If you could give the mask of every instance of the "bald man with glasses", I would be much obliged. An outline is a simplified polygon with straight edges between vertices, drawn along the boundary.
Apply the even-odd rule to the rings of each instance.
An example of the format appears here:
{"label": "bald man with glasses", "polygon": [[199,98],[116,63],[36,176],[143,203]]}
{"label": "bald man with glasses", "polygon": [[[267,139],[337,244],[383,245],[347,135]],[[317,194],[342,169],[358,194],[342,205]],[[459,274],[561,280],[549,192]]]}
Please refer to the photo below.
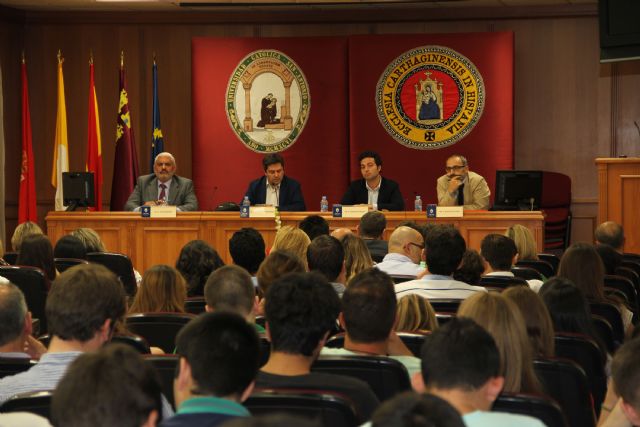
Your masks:
{"label": "bald man with glasses", "polygon": [[467,159],[461,155],[453,155],[447,159],[445,168],[446,174],[437,179],[437,184],[438,206],[463,206],[464,209],[475,210],[485,210],[489,208],[490,190],[484,178],[478,174],[469,170]]}

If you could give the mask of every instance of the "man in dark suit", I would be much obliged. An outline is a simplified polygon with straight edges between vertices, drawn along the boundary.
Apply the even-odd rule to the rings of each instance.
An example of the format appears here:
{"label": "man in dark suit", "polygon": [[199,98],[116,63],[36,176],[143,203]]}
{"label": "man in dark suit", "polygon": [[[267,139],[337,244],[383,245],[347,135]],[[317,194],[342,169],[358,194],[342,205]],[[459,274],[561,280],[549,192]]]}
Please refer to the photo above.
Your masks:
{"label": "man in dark suit", "polygon": [[176,205],[178,211],[194,211],[198,210],[198,203],[191,180],[175,175],[176,165],[175,159],[171,153],[164,152],[157,155],[154,164],[154,174],[140,176],[137,180],[136,186],[126,203],[124,209],[127,211],[139,211],[140,207],[144,205],[156,206],[161,205]]}
{"label": "man in dark suit", "polygon": [[382,165],[382,161],[378,153],[371,151],[365,151],[358,156],[361,172],[363,179],[353,181],[342,198],[341,204],[346,205],[363,204],[367,204],[376,210],[400,211],[404,210],[404,201],[397,183],[380,175]]}
{"label": "man in dark suit", "polygon": [[280,211],[306,211],[305,205],[300,184],[294,179],[285,176],[284,171],[284,159],[279,153],[272,153],[265,156],[263,159],[264,176],[251,182],[245,194],[249,198],[251,205],[262,204],[277,206]]}

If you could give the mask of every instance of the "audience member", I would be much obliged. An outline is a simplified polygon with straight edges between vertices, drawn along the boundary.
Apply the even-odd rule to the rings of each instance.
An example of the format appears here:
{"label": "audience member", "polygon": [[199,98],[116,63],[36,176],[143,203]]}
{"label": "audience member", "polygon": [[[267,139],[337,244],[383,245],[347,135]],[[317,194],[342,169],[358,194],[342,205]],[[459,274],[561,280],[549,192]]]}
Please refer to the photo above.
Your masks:
{"label": "audience member", "polygon": [[14,252],[20,252],[21,245],[23,240],[27,237],[33,235],[42,235],[44,234],[41,228],[36,223],[29,221],[25,221],[16,227],[13,234],[11,238],[11,245]]}
{"label": "audience member", "polygon": [[345,255],[343,247],[340,241],[334,237],[323,235],[314,239],[309,246],[307,250],[307,263],[310,271],[317,271],[323,274],[341,297],[345,290],[345,263],[344,261]]}
{"label": "audience member", "polygon": [[390,275],[416,276],[424,270],[419,264],[423,258],[424,239],[421,233],[412,228],[404,226],[399,226],[393,232],[390,237],[388,247],[388,252],[380,263],[375,267]]}
{"label": "audience member", "polygon": [[204,286],[210,274],[217,269],[223,266],[224,264],[217,251],[206,242],[202,240],[193,240],[184,245],[176,262],[176,268],[182,275],[187,283],[187,296],[203,296],[204,292]]}
{"label": "audience member", "polygon": [[53,250],[53,254],[54,258],[64,258],[87,259],[87,251],[85,246],[83,242],[78,238],[72,235],[64,235],[57,241]]}
{"label": "audience member", "polygon": [[553,324],[548,310],[542,298],[535,292],[531,289],[525,286],[514,286],[508,288],[502,292],[503,296],[512,301],[519,310],[525,322],[527,332],[533,353],[534,357],[544,357],[546,358],[555,357],[554,332]]}
{"label": "audience member", "polygon": [[185,313],[184,303],[187,295],[185,281],[181,274],[174,268],[166,265],[154,265],[145,272],[133,302],[128,313],[176,312]]}
{"label": "audience member", "polygon": [[422,376],[415,378],[414,386],[419,390],[423,388],[428,392],[447,400],[462,416],[466,427],[482,427],[486,426],[499,427],[544,427],[543,423],[536,419],[527,416],[497,412],[489,412],[495,400],[502,391],[505,380],[501,372],[501,360],[499,351],[493,338],[487,331],[470,319],[462,318],[454,318],[432,333],[422,349]]}
{"label": "audience member", "polygon": [[[255,318],[258,304],[254,286],[248,273],[243,269],[234,265],[228,265],[215,270],[209,277],[204,288],[206,305],[206,311],[211,312],[232,312],[238,314],[250,323],[255,324]],[[264,328],[256,324],[256,330],[260,333],[265,333]]]}
{"label": "audience member", "polygon": [[271,350],[269,360],[262,368],[257,377],[256,386],[260,388],[300,388],[322,390],[331,390],[346,395],[354,402],[359,421],[364,422],[368,420],[378,404],[376,396],[367,384],[354,378],[310,371],[310,367],[324,345],[329,332],[333,328],[340,309],[340,301],[334,290],[320,273],[292,273],[284,276],[271,285],[267,293],[266,303],[267,332],[271,342]]}
{"label": "audience member", "polygon": [[86,353],[80,356],[72,363],[58,384],[52,398],[51,411],[54,424],[60,427],[72,427],[93,426],[100,427],[121,426],[126,427],[155,426],[160,417],[162,408],[161,387],[158,375],[151,365],[146,362],[141,355],[131,348],[122,344],[111,344],[93,353]]}
{"label": "audience member", "polygon": [[353,232],[350,228],[346,228],[342,227],[343,228],[338,228],[331,232],[330,236],[335,238],[341,241],[343,240],[345,236],[352,234],[353,234]]}
{"label": "audience member", "polygon": [[85,246],[87,253],[98,252],[106,252],[106,249],[100,237],[93,229],[89,228],[78,228],[71,233],[72,236],[76,237],[82,241]]}
{"label": "audience member", "polygon": [[[498,234],[488,234],[481,240],[481,254],[487,263],[485,276],[514,277],[511,269],[518,259],[518,252],[514,241],[508,237]],[[537,279],[531,279],[526,281],[534,291],[538,292],[543,282]]]}
{"label": "audience member", "polygon": [[30,235],[23,239],[20,252],[18,254],[16,264],[22,266],[30,266],[40,268],[45,274],[50,281],[53,281],[58,273],[56,270],[53,254],[53,249],[50,240],[45,235]]}
{"label": "audience member", "polygon": [[4,259],[4,253],[5,255],[4,246],[2,239],[0,239],[0,266],[4,266],[9,265]]}
{"label": "audience member", "polygon": [[339,316],[340,324],[345,331],[345,339],[343,348],[322,348],[321,355],[373,355],[388,356],[404,364],[410,375],[420,372],[420,362],[403,343],[393,329],[396,320],[397,308],[393,281],[387,274],[376,269],[372,268],[356,275],[343,295],[342,304],[342,311]]}
{"label": "audience member", "polygon": [[616,304],[620,310],[625,330],[630,330],[633,313],[619,300],[606,296],[604,292],[604,266],[601,259],[593,245],[582,243],[577,243],[570,246],[565,252],[562,257],[559,264],[557,276],[567,278],[582,290],[589,301],[600,302],[608,302]]}
{"label": "audience member", "polygon": [[597,244],[603,244],[611,246],[618,252],[623,253],[624,249],[625,239],[623,227],[618,223],[611,221],[606,221],[597,227],[594,234],[595,240]]}
{"label": "audience member", "polygon": [[57,278],[48,295],[46,305],[46,313],[51,339],[47,353],[42,356],[39,363],[27,371],[0,379],[0,403],[18,393],[36,390],[54,389],[71,362],[84,352],[95,351],[110,339],[114,323],[123,317],[126,305],[124,289],[117,277],[103,266],[94,264],[87,264],[73,267],[67,270]]}
{"label": "audience member", "polygon": [[428,273],[419,279],[397,284],[395,288],[398,297],[410,294],[416,294],[426,298],[447,298],[462,299],[479,292],[486,293],[487,291],[484,287],[474,286],[453,279],[452,274],[460,264],[466,249],[466,245],[464,240],[457,229],[447,226],[434,227],[428,234],[425,248]]}
{"label": "audience member", "polygon": [[504,235],[513,240],[516,246],[519,260],[538,260],[537,249],[537,245],[534,236],[530,229],[519,224],[514,225],[509,227]]}
{"label": "audience member", "polygon": [[430,394],[420,394],[413,392],[405,392],[383,403],[375,412],[372,418],[371,427],[465,427],[465,424],[457,410],[447,401],[437,396]]}
{"label": "audience member", "polygon": [[398,332],[423,333],[435,330],[438,326],[436,315],[434,310],[427,298],[414,294],[410,294],[404,296],[398,300],[397,307],[398,305],[397,321],[395,329]]}
{"label": "audience member", "polygon": [[52,427],[47,418],[28,412],[12,412],[8,413],[0,413],[0,426],[5,427],[21,427],[25,426],[34,427]]}
{"label": "audience member", "polygon": [[452,277],[456,280],[466,283],[470,285],[479,286],[481,277],[485,270],[485,260],[479,253],[479,252],[473,249],[467,249],[464,254],[461,262],[457,269],[454,272]]}
{"label": "audience member", "polygon": [[524,320],[515,304],[505,297],[497,293],[478,293],[465,300],[459,307],[458,316],[470,318],[486,329],[493,337],[499,350],[502,363],[500,375],[504,377],[504,391],[510,392],[537,393],[541,392],[541,387],[533,369],[533,356],[526,329]]}
{"label": "audience member", "polygon": [[310,240],[306,233],[299,229],[291,226],[284,226],[277,231],[271,251],[284,250],[291,252],[300,258],[306,268],[307,257],[306,255],[308,247],[311,241]]}
{"label": "audience member", "polygon": [[620,267],[623,260],[623,255],[615,250],[611,246],[603,244],[596,244],[595,248],[603,263],[605,274],[610,275],[615,275],[618,267]]}
{"label": "audience member", "polygon": [[[255,228],[242,228],[233,234],[229,242],[229,252],[232,258],[233,263],[245,269],[251,276],[255,276],[258,270],[260,265],[265,258],[266,254],[265,249],[265,243],[261,234]],[[257,281],[253,277],[254,285],[257,286]]]}
{"label": "audience member", "polygon": [[388,252],[388,242],[383,239],[383,234],[387,224],[386,218],[384,214],[378,211],[371,211],[364,214],[361,218],[358,227],[358,234],[364,241],[372,257],[376,262],[380,262]]}
{"label": "audience member", "polygon": [[271,285],[282,276],[287,273],[300,273],[306,271],[303,261],[296,255],[288,251],[281,250],[277,250],[271,252],[265,259],[261,265],[257,274],[259,295],[263,300]]}
{"label": "audience member", "polygon": [[364,240],[354,234],[348,234],[341,240],[345,255],[345,275],[346,285],[356,275],[360,272],[372,267],[374,263]]}
{"label": "audience member", "polygon": [[0,357],[5,358],[25,358],[38,359],[46,352],[46,348],[36,339],[31,335],[33,331],[31,314],[28,310],[24,296],[21,290],[16,286],[9,282],[4,283],[0,283]]}
{"label": "audience member", "polygon": [[188,426],[193,427],[204,426],[211,427],[220,425],[231,418],[251,416],[249,412],[241,403],[248,398],[252,391],[259,364],[259,341],[254,328],[238,315],[231,313],[218,312],[204,314],[188,323],[179,333],[176,340],[177,346],[176,352],[181,357],[174,381],[174,392],[177,408],[176,415],[162,422],[159,426],[166,427]]}
{"label": "audience member", "polygon": [[329,223],[322,216],[318,215],[307,215],[299,224],[299,228],[306,233],[310,240],[313,241],[314,238],[323,235],[329,235]]}

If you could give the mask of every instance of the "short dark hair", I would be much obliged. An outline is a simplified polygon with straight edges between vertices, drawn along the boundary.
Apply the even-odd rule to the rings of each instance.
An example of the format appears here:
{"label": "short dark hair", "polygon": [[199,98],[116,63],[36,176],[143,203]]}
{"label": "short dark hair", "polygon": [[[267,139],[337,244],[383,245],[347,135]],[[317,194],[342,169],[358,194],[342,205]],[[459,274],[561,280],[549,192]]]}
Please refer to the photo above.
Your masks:
{"label": "short dark hair", "polygon": [[87,259],[87,251],[85,246],[83,242],[78,238],[74,236],[70,235],[65,235],[57,241],[53,251],[54,258],[66,258]]}
{"label": "short dark hair", "polygon": [[265,155],[262,161],[264,171],[266,171],[269,166],[271,165],[280,163],[283,168],[284,168],[285,164],[283,156],[278,153],[270,153],[266,155]]}
{"label": "short dark hair", "polygon": [[81,264],[73,267],[60,274],[52,285],[47,298],[45,309],[48,325],[49,333],[65,340],[76,340],[82,342],[90,340],[103,325],[106,320],[110,318],[112,326],[124,316],[126,304],[124,288],[116,275],[100,264]]}
{"label": "short dark hair", "polygon": [[195,394],[223,397],[234,395],[241,395],[244,391],[255,378],[259,367],[259,357],[260,349],[258,337],[254,327],[237,314],[225,312],[204,313],[192,320],[180,331],[176,339],[176,352],[190,364],[192,377],[195,383]]}
{"label": "short dark hair", "polygon": [[257,271],[260,265],[265,258],[265,243],[261,234],[255,228],[245,227],[235,232],[229,241],[229,251],[234,263],[247,270],[250,274],[254,275]]}
{"label": "short dark hair", "polygon": [[305,267],[302,260],[294,254],[285,250],[275,250],[269,254],[261,265],[256,276],[258,281],[259,290],[263,298],[268,289],[278,278],[287,273],[294,272],[305,272]]}
{"label": "short dark hair", "polygon": [[318,215],[309,215],[304,218],[299,224],[299,228],[305,232],[311,240],[321,235],[329,235],[329,224],[322,216]]}
{"label": "short dark hair", "polygon": [[481,255],[475,249],[467,249],[464,254],[461,263],[458,268],[454,272],[452,277],[456,280],[461,281],[471,285],[478,285],[485,268],[484,261]]}
{"label": "short dark hair", "polygon": [[283,426],[310,427],[322,427],[322,421],[318,418],[310,418],[288,414],[281,412],[276,412],[276,413],[260,415],[248,417],[235,417],[224,423],[224,427],[279,427]]}
{"label": "short dark hair", "polygon": [[451,275],[456,269],[460,263],[466,250],[466,243],[458,230],[454,227],[443,225],[438,225],[430,230],[425,238],[426,261],[430,274]]}
{"label": "short dark hair", "polygon": [[56,272],[53,253],[53,249],[49,238],[40,234],[34,234],[25,237],[20,246],[20,251],[17,256],[16,265],[32,266],[42,269],[49,280],[52,281],[56,278]]}
{"label": "short dark hair", "polygon": [[135,350],[122,344],[110,344],[95,352],[85,353],[79,356],[70,366],[58,384],[52,398],[51,410],[54,424],[73,427],[78,426],[115,426],[136,427],[142,425],[154,409],[160,417],[162,408],[160,381],[156,372]]}
{"label": "short dark hair", "polygon": [[595,239],[598,243],[605,244],[609,245],[615,249],[622,249],[624,242],[624,231],[623,227],[619,224],[612,221],[606,221],[598,226],[595,231],[594,235]]}
{"label": "short dark hair", "polygon": [[488,234],[481,240],[481,253],[485,260],[489,263],[493,270],[500,271],[510,271],[512,266],[513,257],[517,254],[517,248],[514,241],[508,237],[498,234]]}
{"label": "short dark hair", "polygon": [[361,272],[352,278],[342,297],[342,309],[347,333],[352,341],[359,343],[371,343],[385,341],[394,325],[396,319],[397,303],[393,281],[389,275],[376,268],[370,268]]}
{"label": "short dark hair", "polygon": [[176,268],[183,276],[187,283],[187,296],[202,296],[204,293],[204,286],[210,274],[218,268],[224,265],[224,261],[220,257],[218,253],[213,247],[203,240],[192,240],[183,246],[176,262]]}
{"label": "short dark hair", "polygon": [[616,275],[616,270],[621,264],[623,260],[623,255],[615,250],[614,248],[606,244],[595,244],[595,249],[602,260],[605,271],[605,274],[612,275]]}
{"label": "short dark hair", "polygon": [[315,238],[308,247],[307,252],[307,261],[309,270],[315,270],[321,273],[330,281],[335,281],[342,270],[345,256],[343,247],[340,241],[334,237],[326,235],[322,235]]}
{"label": "short dark hair", "polygon": [[427,387],[435,387],[441,389],[463,389],[467,391],[476,390],[486,383],[490,378],[499,376],[501,363],[498,348],[492,336],[474,321],[469,318],[458,317],[452,319],[434,331],[426,340],[422,350],[421,365],[424,382]]}
{"label": "short dark hair", "polygon": [[637,358],[640,353],[640,338],[635,338],[622,345],[616,352],[612,364],[612,372],[614,388],[618,395],[627,403],[633,407],[636,411],[640,410],[640,359]]}
{"label": "short dark hair", "polygon": [[207,305],[217,311],[230,311],[245,316],[251,313],[255,299],[255,290],[250,275],[243,269],[234,265],[229,265],[220,268],[213,272],[209,277],[205,286],[205,298]]}
{"label": "short dark hair", "polygon": [[22,335],[25,325],[25,317],[27,313],[27,305],[22,291],[16,286],[10,283],[0,283],[0,346],[3,346],[15,340]]}
{"label": "short dark hair", "polygon": [[366,213],[361,217],[359,225],[359,232],[362,237],[377,238],[381,237],[387,225],[386,218],[384,214],[378,211],[371,211]]}
{"label": "short dark hair", "polygon": [[323,275],[315,272],[308,273],[288,273],[271,285],[266,296],[265,312],[271,338],[272,350],[293,354],[312,356],[313,352],[324,335],[334,327],[340,308],[340,301],[336,292]]}
{"label": "short dark hair", "polygon": [[358,161],[359,163],[365,158],[373,158],[376,165],[377,166],[382,166],[382,160],[380,156],[377,152],[373,151],[365,151],[360,153],[358,157]]}
{"label": "short dark hair", "polygon": [[411,391],[400,394],[385,402],[374,412],[371,422],[372,427],[464,427],[465,425],[461,416],[458,412],[450,403],[443,399],[431,394],[421,394]]}

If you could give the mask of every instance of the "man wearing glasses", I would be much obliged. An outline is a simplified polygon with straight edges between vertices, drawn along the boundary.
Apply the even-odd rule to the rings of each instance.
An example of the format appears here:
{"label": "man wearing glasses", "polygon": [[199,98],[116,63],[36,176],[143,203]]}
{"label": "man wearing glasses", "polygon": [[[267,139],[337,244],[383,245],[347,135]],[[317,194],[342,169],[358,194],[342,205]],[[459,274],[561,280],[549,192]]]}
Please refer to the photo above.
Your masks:
{"label": "man wearing glasses", "polygon": [[437,186],[438,204],[441,206],[462,206],[466,209],[477,210],[485,210],[489,208],[489,199],[491,193],[485,179],[481,176],[469,170],[467,159],[461,155],[452,155],[447,159],[445,168],[446,174],[437,179]]}
{"label": "man wearing glasses", "polygon": [[416,276],[425,270],[418,264],[423,260],[424,252],[424,240],[421,234],[414,229],[406,226],[399,226],[393,232],[390,237],[388,247],[388,254],[383,258],[382,262],[378,263],[375,267],[384,272],[392,276]]}

